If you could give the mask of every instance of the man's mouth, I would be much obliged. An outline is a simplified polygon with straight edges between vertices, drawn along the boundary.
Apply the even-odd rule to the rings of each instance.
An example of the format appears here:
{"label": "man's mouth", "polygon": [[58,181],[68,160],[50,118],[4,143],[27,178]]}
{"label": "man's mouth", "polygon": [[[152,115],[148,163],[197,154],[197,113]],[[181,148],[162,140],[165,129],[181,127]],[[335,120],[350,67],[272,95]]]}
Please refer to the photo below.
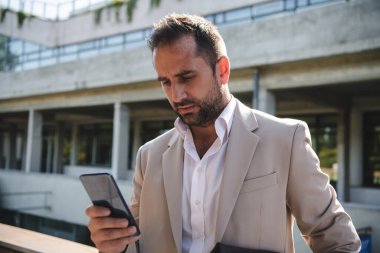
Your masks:
{"label": "man's mouth", "polygon": [[187,105],[177,106],[177,112],[181,115],[189,114],[189,113],[193,112],[194,108],[195,108],[195,104],[185,104]]}

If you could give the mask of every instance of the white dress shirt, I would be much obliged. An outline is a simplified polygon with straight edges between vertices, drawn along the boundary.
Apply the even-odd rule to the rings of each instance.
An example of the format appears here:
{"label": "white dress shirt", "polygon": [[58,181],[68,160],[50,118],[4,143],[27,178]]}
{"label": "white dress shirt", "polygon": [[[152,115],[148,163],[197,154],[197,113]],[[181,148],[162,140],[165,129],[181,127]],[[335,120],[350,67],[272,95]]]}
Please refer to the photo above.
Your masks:
{"label": "white dress shirt", "polygon": [[201,159],[200,159],[195,147],[191,131],[187,125],[182,122],[179,118],[175,121],[175,127],[184,141],[183,145],[184,149],[183,185],[182,194],[182,253],[209,253],[216,243],[215,238],[217,210],[220,186],[223,174],[225,155],[234,112],[236,105],[236,101],[232,96],[231,100],[215,122],[215,126],[217,138]]}

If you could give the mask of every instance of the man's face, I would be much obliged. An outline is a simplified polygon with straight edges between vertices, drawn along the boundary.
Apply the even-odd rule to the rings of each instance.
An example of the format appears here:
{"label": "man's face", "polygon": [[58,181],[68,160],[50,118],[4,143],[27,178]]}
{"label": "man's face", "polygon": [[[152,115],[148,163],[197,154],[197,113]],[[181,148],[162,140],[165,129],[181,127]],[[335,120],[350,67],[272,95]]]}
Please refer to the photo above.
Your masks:
{"label": "man's face", "polygon": [[214,122],[224,108],[221,90],[221,85],[209,64],[200,56],[196,56],[196,44],[193,37],[187,36],[182,38],[172,44],[159,46],[153,50],[153,57],[154,65],[158,75],[158,79],[161,83],[163,89],[172,107],[179,117],[188,125],[201,126],[206,126]]}

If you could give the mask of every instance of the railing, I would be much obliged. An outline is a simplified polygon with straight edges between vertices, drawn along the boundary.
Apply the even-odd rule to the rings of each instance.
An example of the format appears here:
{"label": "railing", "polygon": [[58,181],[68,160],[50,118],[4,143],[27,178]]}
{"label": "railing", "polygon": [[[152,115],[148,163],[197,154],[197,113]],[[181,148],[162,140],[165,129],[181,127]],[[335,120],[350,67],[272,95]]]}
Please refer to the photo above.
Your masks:
{"label": "railing", "polygon": [[[145,45],[146,39],[151,31],[151,27],[106,37],[72,45],[61,46],[54,48],[49,48],[25,41],[3,37],[0,36],[0,51],[2,42],[5,50],[5,55],[3,59],[0,59],[0,71],[20,71],[42,67],[90,57],[103,54],[125,50],[125,49]],[[239,8],[212,14],[204,16],[218,26],[233,25],[231,24],[254,22],[278,15],[283,15],[292,14],[298,11],[305,10],[309,7],[327,4],[333,4],[346,2],[349,0],[270,0],[268,1]],[[92,1],[93,3],[97,0],[91,0]]]}
{"label": "railing", "polygon": [[22,12],[26,14],[36,16],[42,19],[53,20],[63,20],[68,19],[73,16],[100,8],[112,3],[112,0],[80,0],[82,1],[75,0],[57,1],[56,3],[52,2],[48,2],[41,0],[0,0],[0,7],[12,10],[16,12]]}
{"label": "railing", "polygon": [[69,252],[82,253],[94,253],[98,252],[95,248],[81,244],[70,241],[47,235],[24,229],[3,224],[0,223],[0,252],[19,253],[52,253],[50,252],[59,253],[65,253]]}

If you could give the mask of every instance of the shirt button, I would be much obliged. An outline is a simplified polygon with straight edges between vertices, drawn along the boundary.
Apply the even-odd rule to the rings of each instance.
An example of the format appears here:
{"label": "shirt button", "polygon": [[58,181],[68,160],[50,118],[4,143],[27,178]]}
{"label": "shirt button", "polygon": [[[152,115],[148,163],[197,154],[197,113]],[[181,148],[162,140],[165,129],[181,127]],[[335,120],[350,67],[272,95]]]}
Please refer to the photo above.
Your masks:
{"label": "shirt button", "polygon": [[198,206],[200,203],[199,199],[198,201],[197,199],[195,202],[195,206],[196,204]]}

